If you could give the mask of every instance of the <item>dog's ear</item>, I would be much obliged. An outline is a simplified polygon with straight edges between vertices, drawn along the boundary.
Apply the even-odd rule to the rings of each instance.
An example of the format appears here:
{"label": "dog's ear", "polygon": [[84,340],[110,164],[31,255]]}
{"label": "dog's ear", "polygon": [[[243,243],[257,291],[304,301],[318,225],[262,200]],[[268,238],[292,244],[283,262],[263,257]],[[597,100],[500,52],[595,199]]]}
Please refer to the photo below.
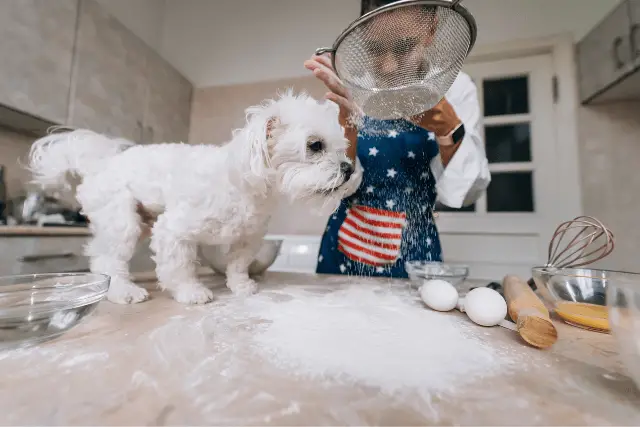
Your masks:
{"label": "dog's ear", "polygon": [[248,182],[251,186],[262,193],[266,192],[273,171],[270,159],[269,146],[269,142],[274,136],[279,122],[278,118],[272,115],[259,114],[262,112],[255,111],[248,119],[244,134],[240,153],[244,180]]}

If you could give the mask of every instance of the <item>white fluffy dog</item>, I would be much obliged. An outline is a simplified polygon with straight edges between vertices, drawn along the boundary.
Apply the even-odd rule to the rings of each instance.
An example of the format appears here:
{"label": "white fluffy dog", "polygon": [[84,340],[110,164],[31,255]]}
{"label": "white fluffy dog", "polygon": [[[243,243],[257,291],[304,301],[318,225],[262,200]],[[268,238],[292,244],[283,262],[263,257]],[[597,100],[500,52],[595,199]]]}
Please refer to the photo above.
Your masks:
{"label": "white fluffy dog", "polygon": [[290,91],[276,99],[247,109],[247,122],[244,128],[234,131],[231,141],[222,146],[177,144],[137,145],[126,140],[110,138],[87,130],[74,130],[51,134],[36,141],[31,148],[29,166],[35,182],[42,186],[72,189],[74,175],[82,180],[76,188],[76,197],[90,221],[93,237],[86,249],[91,261],[91,270],[112,276],[107,299],[117,303],[138,303],[148,298],[148,292],[131,281],[128,265],[145,225],[141,211],[156,217],[151,232],[151,246],[161,287],[168,289],[179,303],[201,304],[212,300],[212,292],[199,282],[196,273],[198,243],[230,245],[227,285],[235,295],[247,295],[256,292],[256,283],[248,276],[248,268],[261,244],[270,216],[276,207],[278,192],[292,199],[322,199],[325,206],[335,209],[343,195],[351,189],[354,169],[345,152],[348,143],[338,122],[336,106],[329,102],[320,103],[305,94],[295,96]]}

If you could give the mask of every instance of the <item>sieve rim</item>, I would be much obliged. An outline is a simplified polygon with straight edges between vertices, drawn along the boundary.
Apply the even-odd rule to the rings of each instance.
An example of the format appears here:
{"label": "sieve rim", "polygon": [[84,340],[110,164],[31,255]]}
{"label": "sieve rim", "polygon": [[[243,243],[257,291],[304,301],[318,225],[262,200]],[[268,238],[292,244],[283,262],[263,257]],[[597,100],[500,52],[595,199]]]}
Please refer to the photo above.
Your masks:
{"label": "sieve rim", "polygon": [[477,23],[471,12],[460,3],[461,0],[398,0],[398,1],[384,5],[366,13],[352,22],[336,39],[331,48],[322,48],[316,49],[316,55],[321,55],[325,53],[332,53],[331,58],[332,66],[340,78],[336,67],[334,54],[344,40],[355,28],[368,21],[379,14],[402,7],[413,6],[427,6],[442,7],[450,9],[460,14],[468,24],[470,32],[470,41],[466,56],[468,56],[475,44],[477,36]]}

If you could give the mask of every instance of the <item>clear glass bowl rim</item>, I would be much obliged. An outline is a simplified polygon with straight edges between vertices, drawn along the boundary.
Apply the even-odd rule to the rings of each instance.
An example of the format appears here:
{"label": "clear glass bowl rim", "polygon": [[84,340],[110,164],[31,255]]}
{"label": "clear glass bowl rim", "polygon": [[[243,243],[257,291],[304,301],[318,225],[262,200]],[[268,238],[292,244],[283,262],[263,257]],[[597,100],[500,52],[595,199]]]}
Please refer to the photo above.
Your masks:
{"label": "clear glass bowl rim", "polygon": [[[25,292],[30,292],[36,290],[54,289],[56,287],[51,284],[39,285],[37,280],[57,278],[80,278],[85,277],[88,279],[72,284],[65,284],[63,289],[68,290],[99,285],[101,291],[105,291],[108,287],[110,280],[110,276],[102,273],[76,272],[68,273],[42,273],[19,275],[0,276],[0,296]],[[25,283],[14,283],[23,279]],[[9,290],[3,290],[4,287],[14,288]],[[14,289],[19,286],[22,288]]]}
{"label": "clear glass bowl rim", "polygon": [[[568,276],[572,273],[576,273],[580,270],[588,270],[593,272],[606,273],[613,273],[614,276],[609,279],[615,279],[615,275],[621,276],[626,276],[638,281],[632,284],[626,282],[622,283],[615,281],[611,283],[612,286],[619,287],[626,285],[628,286],[637,287],[640,291],[640,272],[633,272],[621,270],[591,268],[587,266],[581,267],[572,267],[560,268],[549,266],[536,266],[531,269],[533,274],[538,273],[545,273],[545,270],[556,269],[558,272],[548,272],[549,274],[559,276]],[[597,279],[601,277],[593,277]]]}

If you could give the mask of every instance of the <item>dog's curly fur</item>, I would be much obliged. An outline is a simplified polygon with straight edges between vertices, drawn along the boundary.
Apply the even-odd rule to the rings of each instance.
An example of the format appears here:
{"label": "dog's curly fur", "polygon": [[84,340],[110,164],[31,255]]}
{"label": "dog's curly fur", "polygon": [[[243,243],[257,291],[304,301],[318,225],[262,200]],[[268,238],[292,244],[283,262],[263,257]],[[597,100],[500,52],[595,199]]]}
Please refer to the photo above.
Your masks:
{"label": "dog's curly fur", "polygon": [[[151,244],[160,285],[169,290],[177,301],[184,303],[205,303],[212,300],[212,292],[199,282],[196,274],[197,244],[225,244],[230,246],[229,263],[226,273],[228,287],[237,295],[247,295],[256,292],[256,284],[248,275],[248,267],[260,246],[280,192],[292,199],[321,199],[330,210],[336,209],[341,198],[358,182],[358,177],[349,178],[354,170],[345,152],[348,143],[338,122],[336,105],[328,102],[319,102],[305,94],[294,95],[290,90],[277,99],[249,108],[245,127],[234,131],[231,141],[221,146],[174,143],[138,145],[125,140],[112,138],[86,130],[70,130],[52,133],[34,142],[30,152],[29,167],[35,182],[44,187],[75,187],[76,197],[89,219],[93,237],[85,250],[91,261],[91,270],[112,276],[107,299],[117,303],[136,303],[148,299],[148,292],[131,281],[128,265],[149,215],[156,218],[151,230]],[[72,186],[74,176],[82,180],[77,187]]]}

